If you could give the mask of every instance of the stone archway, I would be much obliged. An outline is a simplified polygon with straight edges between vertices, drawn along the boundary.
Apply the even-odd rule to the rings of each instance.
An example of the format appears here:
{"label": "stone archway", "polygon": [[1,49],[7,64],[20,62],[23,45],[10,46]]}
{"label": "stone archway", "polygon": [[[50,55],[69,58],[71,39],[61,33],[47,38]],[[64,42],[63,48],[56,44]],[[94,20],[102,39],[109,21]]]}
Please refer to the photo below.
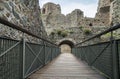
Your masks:
{"label": "stone archway", "polygon": [[57,43],[61,49],[61,53],[71,53],[71,49],[75,46],[76,43],[75,40],[74,40],[70,38],[66,38],[59,40]]}

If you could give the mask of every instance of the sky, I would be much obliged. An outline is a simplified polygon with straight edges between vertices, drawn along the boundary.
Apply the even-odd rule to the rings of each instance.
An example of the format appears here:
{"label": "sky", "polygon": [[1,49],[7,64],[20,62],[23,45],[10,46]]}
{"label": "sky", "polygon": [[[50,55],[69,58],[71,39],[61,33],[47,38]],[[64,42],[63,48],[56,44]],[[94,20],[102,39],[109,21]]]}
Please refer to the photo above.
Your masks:
{"label": "sky", "polygon": [[84,16],[89,17],[94,17],[97,11],[98,1],[99,0],[39,0],[40,7],[42,7],[45,3],[50,2],[52,2],[56,4],[60,4],[62,12],[62,13],[66,15],[66,14],[70,13],[74,10],[76,9],[80,9],[80,10],[84,11]]}

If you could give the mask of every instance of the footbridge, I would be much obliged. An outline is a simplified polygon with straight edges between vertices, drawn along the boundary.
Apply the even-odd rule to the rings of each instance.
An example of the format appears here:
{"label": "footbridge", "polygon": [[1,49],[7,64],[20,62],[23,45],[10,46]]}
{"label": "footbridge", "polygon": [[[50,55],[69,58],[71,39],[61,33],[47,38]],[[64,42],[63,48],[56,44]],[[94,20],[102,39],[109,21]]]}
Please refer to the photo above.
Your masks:
{"label": "footbridge", "polygon": [[[61,41],[57,44],[53,44],[55,43],[49,41],[49,40],[34,34],[20,27],[0,18],[0,24],[4,25],[22,32],[24,36],[24,34],[26,34],[30,35],[30,36],[41,40],[41,42],[39,43],[35,43],[27,42],[24,37],[20,40],[16,40],[4,37],[0,37],[0,79],[120,79],[120,40],[118,39],[114,39],[114,31],[119,29],[120,28],[120,24],[114,26],[108,29],[103,32],[96,35],[88,39],[87,39],[80,43],[71,42],[71,40],[65,39]],[[109,33],[111,34],[110,38],[111,39],[106,42],[93,43],[96,38],[102,38],[103,34],[104,35],[108,33]],[[72,52],[70,53],[61,53],[59,46],[63,44],[68,44],[71,48]]]}

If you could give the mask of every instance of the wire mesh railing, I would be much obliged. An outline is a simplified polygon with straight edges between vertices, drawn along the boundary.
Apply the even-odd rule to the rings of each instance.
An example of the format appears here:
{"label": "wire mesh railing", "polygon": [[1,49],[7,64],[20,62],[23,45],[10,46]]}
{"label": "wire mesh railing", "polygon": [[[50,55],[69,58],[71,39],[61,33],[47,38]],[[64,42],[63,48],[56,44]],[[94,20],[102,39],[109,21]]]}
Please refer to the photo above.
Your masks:
{"label": "wire mesh railing", "polygon": [[0,79],[20,79],[21,78],[22,79],[22,61],[21,60],[22,56],[21,52],[22,53],[21,49],[22,50],[20,43],[22,42],[16,41],[5,39],[0,38]]}
{"label": "wire mesh railing", "polygon": [[0,23],[6,25],[8,27],[10,27],[18,30],[24,33],[23,35],[26,34],[31,35],[29,36],[34,37],[41,40],[42,42],[38,44],[36,43],[32,43],[28,42],[24,39],[24,35],[23,38],[20,40],[15,40],[8,38],[0,37],[0,79],[24,79],[31,75],[31,74],[44,66],[50,62],[60,54],[60,50],[58,46],[55,44],[39,36],[33,34],[26,30],[22,28],[17,28],[18,26],[15,25],[11,23],[0,18]]}
{"label": "wire mesh railing", "polygon": [[[114,79],[119,79],[120,77],[120,40],[118,39],[114,39],[113,35],[113,31],[114,31],[120,28],[120,25],[115,25],[117,26],[114,26],[111,28],[103,32],[92,37],[91,38],[84,41],[78,44],[76,44],[76,45],[72,50],[72,52],[76,57],[81,59],[82,60],[86,61],[88,64],[89,65],[95,68],[99,71],[105,76],[107,77],[105,78]],[[97,38],[100,38],[101,36],[106,34],[107,33],[111,33],[111,36],[110,41],[97,43],[95,44],[93,44],[94,41],[93,40]],[[92,43],[91,45],[91,41],[93,41]]]}

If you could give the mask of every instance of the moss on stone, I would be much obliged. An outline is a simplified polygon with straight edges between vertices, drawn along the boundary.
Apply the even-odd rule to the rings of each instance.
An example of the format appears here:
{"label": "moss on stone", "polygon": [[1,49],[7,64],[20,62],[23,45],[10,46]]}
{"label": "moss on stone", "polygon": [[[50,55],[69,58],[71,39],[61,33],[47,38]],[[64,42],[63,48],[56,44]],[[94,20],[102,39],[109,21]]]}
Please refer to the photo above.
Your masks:
{"label": "moss on stone", "polygon": [[68,35],[67,31],[62,31],[61,36],[64,37],[68,36]]}
{"label": "moss on stone", "polygon": [[61,35],[62,31],[63,30],[57,30],[57,34],[60,35]]}
{"label": "moss on stone", "polygon": [[85,35],[88,35],[92,33],[91,29],[87,28],[86,27],[83,31]]}

